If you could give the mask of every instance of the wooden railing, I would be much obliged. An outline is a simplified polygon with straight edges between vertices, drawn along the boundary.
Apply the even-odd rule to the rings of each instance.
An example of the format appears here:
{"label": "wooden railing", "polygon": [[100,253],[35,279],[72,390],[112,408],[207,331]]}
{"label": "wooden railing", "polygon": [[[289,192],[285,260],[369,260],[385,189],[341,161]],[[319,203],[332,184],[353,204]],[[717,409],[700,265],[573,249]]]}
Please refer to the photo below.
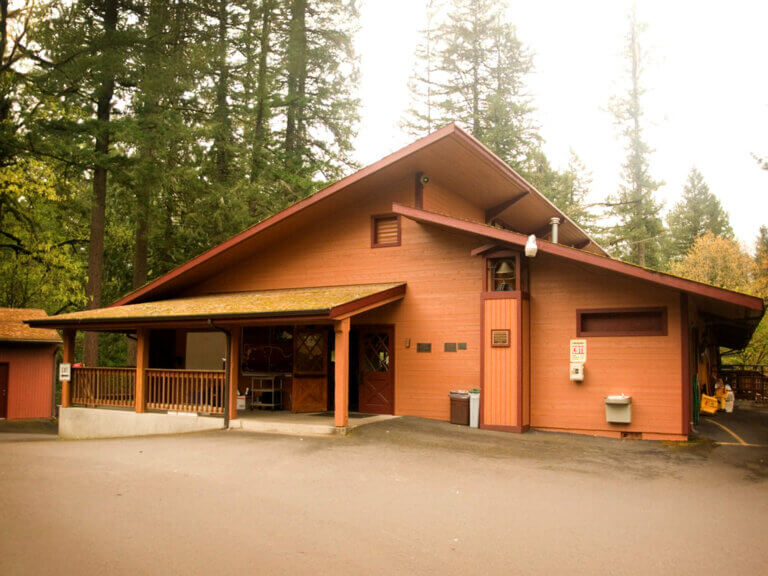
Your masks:
{"label": "wooden railing", "polygon": [[736,398],[752,400],[763,403],[768,402],[768,366],[762,365],[722,365],[720,369],[720,376],[726,384],[730,384],[734,391]]}
{"label": "wooden railing", "polygon": [[225,371],[181,370],[147,369],[146,373],[147,381],[147,408],[152,409],[223,414],[224,410]]}
{"label": "wooden railing", "polygon": [[72,404],[83,404],[87,406],[112,406],[131,407],[135,406],[135,368],[87,367],[73,367],[72,372]]}

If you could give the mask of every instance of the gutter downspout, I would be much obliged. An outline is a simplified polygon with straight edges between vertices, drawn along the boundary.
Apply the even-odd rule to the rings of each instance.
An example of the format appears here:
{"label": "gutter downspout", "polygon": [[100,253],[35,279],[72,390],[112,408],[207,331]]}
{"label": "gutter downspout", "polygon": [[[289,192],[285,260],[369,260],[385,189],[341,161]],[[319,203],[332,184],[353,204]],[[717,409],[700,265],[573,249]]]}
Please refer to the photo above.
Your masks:
{"label": "gutter downspout", "polygon": [[231,336],[230,331],[215,325],[212,319],[208,318],[208,325],[213,329],[221,332],[226,335],[225,371],[225,387],[223,403],[224,413],[224,428],[228,430],[229,426],[230,416],[229,412],[230,408],[230,401],[229,397],[230,393],[230,358]]}

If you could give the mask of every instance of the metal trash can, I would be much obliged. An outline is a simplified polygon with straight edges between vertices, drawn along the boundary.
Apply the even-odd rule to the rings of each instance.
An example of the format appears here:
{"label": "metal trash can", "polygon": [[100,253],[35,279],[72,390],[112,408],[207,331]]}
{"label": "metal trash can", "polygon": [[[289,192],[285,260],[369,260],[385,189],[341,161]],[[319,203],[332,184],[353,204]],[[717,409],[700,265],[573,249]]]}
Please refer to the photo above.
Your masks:
{"label": "metal trash can", "polygon": [[454,390],[449,392],[450,400],[450,423],[455,424],[466,426],[470,424],[470,394],[465,390]]}
{"label": "metal trash can", "polygon": [[480,395],[480,389],[475,388],[475,389],[470,390],[469,394],[470,408],[470,412],[469,425],[474,428],[479,428]]}

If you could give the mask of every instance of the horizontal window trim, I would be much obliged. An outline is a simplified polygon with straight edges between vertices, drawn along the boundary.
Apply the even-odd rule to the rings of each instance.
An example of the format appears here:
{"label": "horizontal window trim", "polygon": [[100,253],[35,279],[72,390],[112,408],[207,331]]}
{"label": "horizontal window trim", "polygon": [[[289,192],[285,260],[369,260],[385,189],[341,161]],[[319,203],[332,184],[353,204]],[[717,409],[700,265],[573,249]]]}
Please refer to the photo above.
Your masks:
{"label": "horizontal window trim", "polygon": [[[401,216],[393,212],[388,213],[376,214],[371,216],[371,248],[391,247],[400,246],[402,238],[402,223]],[[376,225],[378,220],[382,220],[385,219],[393,219],[396,221],[397,231],[397,240],[393,242],[377,243],[376,240]]]}
{"label": "horizontal window trim", "polygon": [[[664,336],[668,336],[668,309],[664,306],[659,306],[655,307],[637,307],[615,308],[581,309],[576,309],[577,337],[643,337]],[[659,330],[629,330],[607,331],[583,331],[582,326],[583,314],[625,314],[652,313],[661,313],[662,323],[662,328]]]}

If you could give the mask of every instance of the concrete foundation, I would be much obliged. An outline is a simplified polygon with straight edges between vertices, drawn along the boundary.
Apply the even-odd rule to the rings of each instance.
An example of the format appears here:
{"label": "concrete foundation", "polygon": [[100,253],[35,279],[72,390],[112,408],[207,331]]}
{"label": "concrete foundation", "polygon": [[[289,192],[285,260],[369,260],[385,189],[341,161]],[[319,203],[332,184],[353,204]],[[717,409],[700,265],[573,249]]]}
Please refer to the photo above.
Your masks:
{"label": "concrete foundation", "polygon": [[262,433],[269,433],[299,436],[336,435],[346,435],[350,430],[367,424],[398,417],[389,415],[372,415],[364,417],[355,417],[349,418],[348,427],[338,428],[334,425],[333,415],[306,413],[295,414],[287,411],[258,411],[254,412],[242,411],[237,419],[230,421],[230,429]]}
{"label": "concrete foundation", "polygon": [[82,439],[105,438],[184,433],[220,429],[224,429],[224,421],[222,417],[207,416],[185,413],[138,413],[131,411],[99,408],[61,407],[59,414],[59,437],[67,439]]}

